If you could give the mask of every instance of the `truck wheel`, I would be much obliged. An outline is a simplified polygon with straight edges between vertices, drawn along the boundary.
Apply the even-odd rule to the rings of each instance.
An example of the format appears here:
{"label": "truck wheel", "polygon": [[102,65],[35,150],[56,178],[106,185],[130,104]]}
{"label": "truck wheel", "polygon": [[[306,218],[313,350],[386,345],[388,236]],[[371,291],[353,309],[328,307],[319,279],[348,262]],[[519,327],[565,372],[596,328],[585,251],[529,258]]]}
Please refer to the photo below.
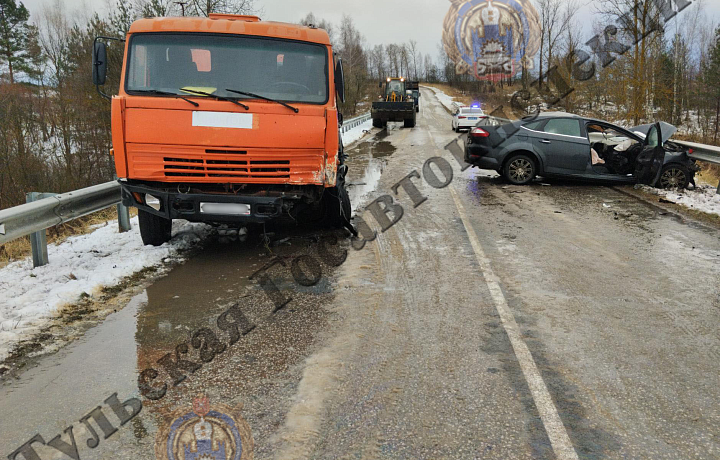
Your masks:
{"label": "truck wheel", "polygon": [[416,107],[416,112],[419,113],[419,106]]}
{"label": "truck wheel", "polygon": [[378,119],[373,119],[373,126],[377,128],[383,128],[384,126],[384,124],[382,120]]}
{"label": "truck wheel", "polygon": [[171,240],[172,220],[163,218],[139,209],[138,213],[140,233],[144,245],[160,246]]}
{"label": "truck wheel", "polygon": [[413,117],[412,119],[405,119],[404,122],[404,127],[407,128],[411,128],[415,127],[416,123],[416,121]]}

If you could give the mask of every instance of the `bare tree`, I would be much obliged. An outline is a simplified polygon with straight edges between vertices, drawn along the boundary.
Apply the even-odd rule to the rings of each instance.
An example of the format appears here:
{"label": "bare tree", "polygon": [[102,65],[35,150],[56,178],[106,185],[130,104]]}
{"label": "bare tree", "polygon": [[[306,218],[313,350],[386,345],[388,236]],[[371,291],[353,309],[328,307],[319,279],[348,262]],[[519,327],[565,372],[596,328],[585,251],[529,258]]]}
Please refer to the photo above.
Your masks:
{"label": "bare tree", "polygon": [[324,19],[318,18],[311,12],[301,19],[299,23],[306,26],[313,26],[325,30],[328,34],[330,38],[330,41],[334,43],[334,36],[335,30],[333,25],[328,21]]}
{"label": "bare tree", "polygon": [[[547,69],[552,66],[553,53],[558,44],[558,40],[564,36],[578,8],[577,3],[573,0],[564,1],[562,0],[538,0],[538,6],[540,18],[541,30],[540,55],[539,64],[539,88],[542,89],[544,68],[543,61],[547,62]],[[545,59],[545,50],[547,50],[547,58]]]}
{"label": "bare tree", "polygon": [[255,4],[255,0],[190,0],[190,5],[197,16],[203,16],[207,17],[213,13],[240,14],[249,14],[256,13],[257,9]]}
{"label": "bare tree", "polygon": [[409,58],[412,64],[412,79],[417,81],[418,77],[418,55],[417,42],[414,40],[410,40],[407,46],[407,49],[409,54]]}

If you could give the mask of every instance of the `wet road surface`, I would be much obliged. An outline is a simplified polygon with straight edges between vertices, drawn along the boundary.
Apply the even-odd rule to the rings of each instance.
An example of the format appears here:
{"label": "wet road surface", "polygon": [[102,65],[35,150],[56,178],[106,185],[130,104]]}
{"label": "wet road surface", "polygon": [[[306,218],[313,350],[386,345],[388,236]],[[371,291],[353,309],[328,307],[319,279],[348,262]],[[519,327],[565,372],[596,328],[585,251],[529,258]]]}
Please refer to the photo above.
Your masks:
{"label": "wet road surface", "polygon": [[[274,229],[269,242],[253,231],[243,242],[235,236],[213,236],[196,256],[163,277],[82,338],[0,388],[0,445],[5,456],[39,432],[48,441],[73,423],[81,458],[153,458],[156,433],[170,422],[172,413],[203,392],[214,402],[239,408],[252,429],[256,459],[334,459],[338,458],[461,459],[644,458],[663,459],[718,458],[720,454],[720,334],[716,331],[720,310],[720,232],[677,218],[610,187],[557,182],[520,187],[508,186],[491,171],[461,170],[444,146],[455,138],[446,110],[424,89],[417,128],[407,130],[395,123],[360,142],[350,152],[350,191],[356,211],[387,193],[404,207],[403,219],[359,251],[347,247],[347,260],[337,268],[323,263],[323,278],[314,286],[302,287],[292,279],[289,262],[300,255],[318,256],[318,231]],[[116,391],[121,399],[139,395],[137,376],[201,327],[215,327],[216,317],[236,302],[256,328],[155,402],[144,399],[143,412],[93,450],[86,445],[87,432],[78,420]],[[435,189],[422,179],[412,179],[427,200],[416,208],[402,188],[393,194],[392,187],[415,169],[423,176],[424,161],[439,155],[454,166],[454,180],[448,187]],[[285,262],[266,271],[290,302],[279,311],[250,276],[278,256]],[[52,449],[39,447],[42,458],[65,458]]]}

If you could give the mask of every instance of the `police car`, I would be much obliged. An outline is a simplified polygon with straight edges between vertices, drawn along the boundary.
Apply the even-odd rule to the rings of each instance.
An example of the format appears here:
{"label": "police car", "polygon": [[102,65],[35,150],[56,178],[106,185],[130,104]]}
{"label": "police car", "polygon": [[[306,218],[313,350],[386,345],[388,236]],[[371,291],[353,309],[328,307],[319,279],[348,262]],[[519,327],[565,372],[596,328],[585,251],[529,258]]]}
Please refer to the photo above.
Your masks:
{"label": "police car", "polygon": [[481,119],[485,119],[487,117],[481,108],[479,104],[474,104],[471,106],[459,106],[453,115],[452,124],[452,129],[457,132],[464,129],[468,129],[469,130],[475,127]]}

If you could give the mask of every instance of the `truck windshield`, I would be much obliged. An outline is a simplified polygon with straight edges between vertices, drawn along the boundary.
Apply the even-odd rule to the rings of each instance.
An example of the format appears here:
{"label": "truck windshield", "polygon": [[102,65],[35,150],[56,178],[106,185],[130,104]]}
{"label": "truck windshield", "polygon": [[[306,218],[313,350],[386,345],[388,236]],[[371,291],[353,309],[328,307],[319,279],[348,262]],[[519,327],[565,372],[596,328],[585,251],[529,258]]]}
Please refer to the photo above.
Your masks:
{"label": "truck windshield", "polygon": [[217,96],[247,99],[253,98],[226,91],[229,87],[280,101],[324,104],[328,99],[328,53],[326,48],[320,45],[282,40],[226,35],[180,34],[164,34],[139,34],[132,37],[129,51],[126,89],[128,93],[154,90],[195,97],[197,93],[182,92],[182,88],[209,93]]}
{"label": "truck windshield", "polygon": [[404,90],[404,84],[401,82],[397,80],[393,80],[388,83],[388,92],[393,92],[391,91],[399,92],[403,92]]}

